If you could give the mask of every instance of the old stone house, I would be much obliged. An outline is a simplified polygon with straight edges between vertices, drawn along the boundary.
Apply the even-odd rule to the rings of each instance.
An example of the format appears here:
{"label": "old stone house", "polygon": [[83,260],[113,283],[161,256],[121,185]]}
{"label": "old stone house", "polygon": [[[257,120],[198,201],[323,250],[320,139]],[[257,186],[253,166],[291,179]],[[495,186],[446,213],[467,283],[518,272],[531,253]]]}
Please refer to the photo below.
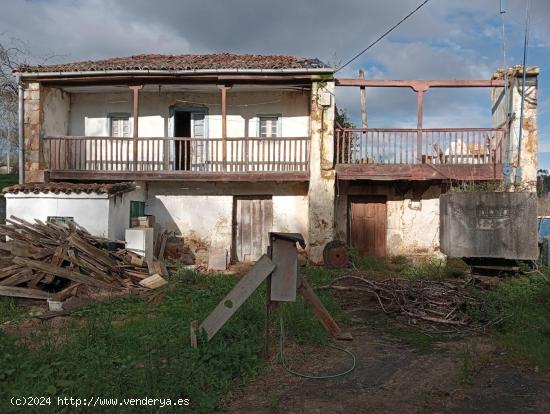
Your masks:
{"label": "old stone house", "polygon": [[[311,261],[320,262],[325,244],[334,239],[347,241],[362,254],[380,255],[415,254],[438,254],[439,196],[451,182],[501,180],[510,172],[502,166],[518,164],[518,102],[521,71],[508,72],[513,81],[509,100],[504,99],[503,73],[484,81],[386,81],[335,79],[333,70],[318,60],[283,56],[215,54],[171,56],[147,55],[46,66],[26,66],[18,69],[24,113],[25,184],[8,190],[8,212],[29,219],[69,216],[92,231],[113,238],[122,238],[132,210],[153,215],[164,228],[177,232],[195,249],[225,249],[235,261],[254,260],[265,251],[268,231],[303,233]],[[388,87],[407,87],[418,94],[419,112],[417,129],[344,129],[335,124],[335,87]],[[434,87],[485,87],[491,90],[495,123],[487,128],[422,129],[422,96]],[[521,179],[528,183],[536,177],[536,70],[530,70],[521,155]]]}

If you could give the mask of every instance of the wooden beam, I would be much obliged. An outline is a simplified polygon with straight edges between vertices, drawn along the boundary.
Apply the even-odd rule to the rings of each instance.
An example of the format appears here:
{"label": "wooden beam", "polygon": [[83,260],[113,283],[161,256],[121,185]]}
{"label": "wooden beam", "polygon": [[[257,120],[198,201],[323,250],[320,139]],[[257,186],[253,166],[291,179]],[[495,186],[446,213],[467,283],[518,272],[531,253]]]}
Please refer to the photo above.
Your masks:
{"label": "wooden beam", "polygon": [[229,82],[232,84],[243,84],[258,83],[274,85],[289,85],[294,84],[306,86],[310,86],[311,81],[330,80],[330,77],[325,74],[285,74],[281,75],[253,74],[237,74],[219,75],[199,74],[191,75],[110,75],[88,76],[75,76],[32,78],[27,78],[27,80],[37,82],[50,87],[104,85],[102,86],[113,85],[144,84],[217,84],[221,82]]}
{"label": "wooden beam", "polygon": [[0,286],[0,296],[18,297],[22,298],[37,299],[49,299],[52,295],[51,293],[36,289],[21,288],[17,287]]}
{"label": "wooden beam", "polygon": [[137,170],[138,151],[139,121],[139,92],[143,87],[143,85],[133,85],[128,87],[133,91],[133,139],[134,137],[133,144],[133,158],[134,170]]}
{"label": "wooden beam", "polygon": [[351,165],[340,164],[336,166],[336,171],[337,175],[340,180],[357,180],[390,181],[403,180],[412,181],[435,180],[482,181],[497,181],[503,179],[502,168],[502,164],[498,163],[496,164],[464,164],[460,165],[420,164],[407,165],[401,164],[357,164]]}
{"label": "wooden beam", "polygon": [[[367,101],[366,90],[365,86],[360,86],[360,100],[361,112],[362,128],[368,128],[367,105]],[[363,69],[359,69],[359,79],[364,80],[365,78],[365,73]]]}
{"label": "wooden beam", "polygon": [[304,298],[312,305],[314,312],[323,326],[332,337],[339,339],[349,340],[353,339],[350,333],[341,331],[341,329],[324,306],[307,282],[306,278],[302,276],[302,282],[299,289]]}
{"label": "wooden beam", "polygon": [[227,161],[227,90],[231,88],[226,85],[217,85],[221,92],[221,106],[222,128],[222,137],[223,141],[222,146],[222,159],[224,163]]}
{"label": "wooden beam", "polygon": [[12,261],[17,264],[23,265],[33,269],[37,270],[77,282],[101,288],[110,289],[120,289],[120,287],[109,284],[102,281],[86,275],[63,268],[37,261],[20,257],[15,257]]}
{"label": "wooden beam", "polygon": [[423,104],[424,90],[416,90],[417,96],[417,158],[419,163],[422,163],[422,143],[423,139],[422,138],[423,132],[422,134],[423,118]]}
{"label": "wooden beam", "polygon": [[199,329],[205,332],[209,341],[229,319],[240,307],[246,300],[274,270],[276,266],[265,253],[256,263],[246,275],[242,277],[232,290],[228,293],[205,320],[200,324]]}
{"label": "wooden beam", "polygon": [[200,182],[204,181],[227,182],[283,182],[288,181],[301,182],[305,182],[309,181],[309,172],[282,172],[234,173],[210,172],[174,171],[162,171],[152,172],[140,171],[136,172],[130,171],[91,171],[69,170],[64,170],[60,171],[50,171],[50,180],[79,180],[102,181],[179,181]]}
{"label": "wooden beam", "polygon": [[481,87],[504,87],[504,80],[377,80],[347,79],[341,78],[339,79],[335,79],[336,86],[381,87],[408,87],[414,90],[423,89],[425,90],[431,87],[448,88]]}

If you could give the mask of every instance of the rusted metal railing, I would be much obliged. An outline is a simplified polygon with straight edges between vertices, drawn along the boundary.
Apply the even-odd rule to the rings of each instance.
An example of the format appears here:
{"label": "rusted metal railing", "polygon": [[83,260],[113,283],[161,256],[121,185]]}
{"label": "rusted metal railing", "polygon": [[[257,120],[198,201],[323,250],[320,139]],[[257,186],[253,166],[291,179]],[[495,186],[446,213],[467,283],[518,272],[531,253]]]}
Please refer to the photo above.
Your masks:
{"label": "rusted metal railing", "polygon": [[254,138],[184,138],[176,137],[140,138],[136,140],[132,138],[71,136],[45,137],[45,156],[48,167],[51,171],[133,171],[178,172],[176,171],[237,173],[250,172],[309,172],[310,137]]}
{"label": "rusted metal railing", "polygon": [[382,164],[494,164],[503,162],[505,132],[505,128],[453,128],[407,129],[336,129],[335,164],[377,163]]}

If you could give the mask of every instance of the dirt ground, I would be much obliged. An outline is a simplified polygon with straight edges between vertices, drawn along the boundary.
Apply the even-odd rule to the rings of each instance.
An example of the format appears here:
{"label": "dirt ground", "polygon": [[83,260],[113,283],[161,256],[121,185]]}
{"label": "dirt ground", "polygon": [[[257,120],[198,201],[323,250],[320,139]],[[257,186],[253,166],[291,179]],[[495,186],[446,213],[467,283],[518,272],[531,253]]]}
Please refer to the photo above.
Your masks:
{"label": "dirt ground", "polygon": [[[350,316],[353,341],[340,344],[352,350],[357,359],[356,369],[346,376],[334,379],[305,379],[289,374],[279,363],[274,362],[257,378],[229,398],[225,411],[229,413],[476,413],[550,413],[550,374],[517,365],[488,337],[468,337],[437,342],[428,350],[419,350],[406,344],[400,338],[386,332],[373,322],[384,316],[372,309],[350,307],[344,303],[343,308]],[[284,353],[290,366],[302,372],[332,373],[345,370],[352,363],[349,355],[321,346],[300,347],[289,343]]]}

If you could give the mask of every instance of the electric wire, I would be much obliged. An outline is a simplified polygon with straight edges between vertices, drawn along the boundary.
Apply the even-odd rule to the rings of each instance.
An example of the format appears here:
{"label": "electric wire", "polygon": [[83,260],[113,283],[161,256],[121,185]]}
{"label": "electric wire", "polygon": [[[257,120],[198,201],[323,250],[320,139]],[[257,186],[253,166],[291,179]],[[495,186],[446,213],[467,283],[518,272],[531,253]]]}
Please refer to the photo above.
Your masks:
{"label": "electric wire", "polygon": [[421,3],[413,10],[398,22],[380,36],[374,41],[365,48],[350,59],[344,64],[334,71],[335,74],[347,66],[367,51],[374,46],[394,30],[408,19],[431,0],[425,0]]}

